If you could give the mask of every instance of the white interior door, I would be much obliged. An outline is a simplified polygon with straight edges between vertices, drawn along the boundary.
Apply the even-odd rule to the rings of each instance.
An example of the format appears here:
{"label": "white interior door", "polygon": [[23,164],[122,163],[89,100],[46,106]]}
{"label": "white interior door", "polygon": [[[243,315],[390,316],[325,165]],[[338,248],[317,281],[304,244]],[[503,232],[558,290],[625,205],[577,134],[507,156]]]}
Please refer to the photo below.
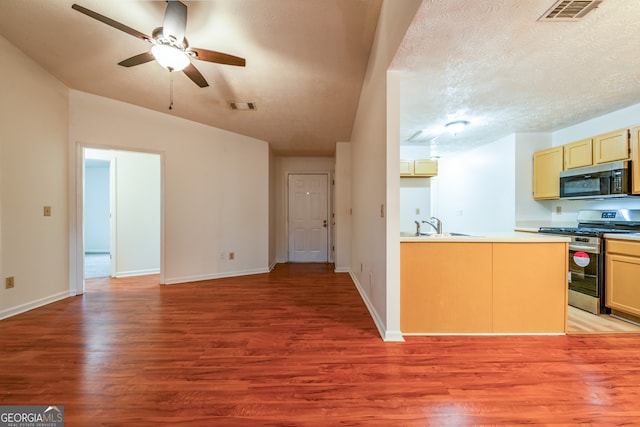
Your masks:
{"label": "white interior door", "polygon": [[289,262],[328,262],[328,176],[324,174],[289,174],[288,179],[288,193],[289,211],[288,232]]}

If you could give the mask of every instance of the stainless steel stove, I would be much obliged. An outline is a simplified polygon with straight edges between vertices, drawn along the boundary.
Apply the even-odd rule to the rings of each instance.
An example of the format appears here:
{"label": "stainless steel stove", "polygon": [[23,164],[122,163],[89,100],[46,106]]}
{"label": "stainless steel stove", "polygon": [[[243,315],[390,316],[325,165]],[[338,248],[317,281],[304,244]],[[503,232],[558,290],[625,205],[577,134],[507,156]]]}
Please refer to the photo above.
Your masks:
{"label": "stainless steel stove", "polygon": [[606,241],[605,234],[624,234],[640,232],[640,210],[582,210],[577,215],[578,227],[540,227],[539,233],[567,236],[571,238],[569,245],[569,270],[568,275],[569,297],[569,304],[595,314],[611,312],[606,306],[604,294],[605,290],[604,280],[605,276],[605,253]]}

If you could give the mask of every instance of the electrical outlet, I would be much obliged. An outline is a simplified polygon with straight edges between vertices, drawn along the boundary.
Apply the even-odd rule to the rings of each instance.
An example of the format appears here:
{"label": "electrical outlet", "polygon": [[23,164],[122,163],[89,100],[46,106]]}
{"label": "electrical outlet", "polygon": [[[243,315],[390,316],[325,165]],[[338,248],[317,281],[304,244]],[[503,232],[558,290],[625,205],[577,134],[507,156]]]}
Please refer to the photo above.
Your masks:
{"label": "electrical outlet", "polygon": [[415,210],[415,214],[418,215],[420,215],[420,208],[416,208]]}
{"label": "electrical outlet", "polygon": [[51,206],[44,206],[43,211],[43,215],[46,216],[51,216]]}
{"label": "electrical outlet", "polygon": [[13,275],[8,277],[6,277],[5,282],[5,288],[7,289],[14,288],[15,284]]}
{"label": "electrical outlet", "polygon": [[229,260],[234,260],[235,258],[235,253],[233,252],[229,252]]}

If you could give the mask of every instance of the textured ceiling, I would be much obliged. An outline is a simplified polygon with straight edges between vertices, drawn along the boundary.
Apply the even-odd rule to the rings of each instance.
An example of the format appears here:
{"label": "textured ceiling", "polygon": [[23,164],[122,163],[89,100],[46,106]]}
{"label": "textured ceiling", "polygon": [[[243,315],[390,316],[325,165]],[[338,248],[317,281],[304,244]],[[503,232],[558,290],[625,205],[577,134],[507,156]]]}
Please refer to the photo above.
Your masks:
{"label": "textured ceiling", "polygon": [[[393,69],[402,70],[401,89],[401,144],[431,146],[428,142],[406,142],[416,132],[422,130],[421,138],[427,141],[435,137],[435,151],[443,156],[493,141],[515,132],[551,132],[630,105],[640,103],[640,33],[636,27],[640,21],[640,3],[636,0],[605,0],[579,22],[536,22],[538,18],[551,7],[555,0],[502,0],[480,1],[454,0],[424,0],[392,65]],[[455,136],[442,132],[446,123],[459,119],[471,121],[466,131]]]}
{"label": "textured ceiling", "polygon": [[[211,86],[200,89],[181,72],[174,76],[174,108],[169,112],[170,73],[153,62],[126,69],[116,64],[122,60],[148,50],[149,44],[71,9],[73,0],[0,0],[0,34],[71,88],[126,102],[268,141],[276,153],[292,155],[332,155],[336,141],[349,141],[358,100],[382,0],[232,0],[184,1],[188,8],[187,37],[191,46],[218,51],[246,58],[248,64],[245,68],[193,61]],[[162,1],[75,0],[79,4],[148,35],[162,24],[166,3]],[[256,102],[256,111],[234,111],[229,108],[228,101]]]}
{"label": "textured ceiling", "polygon": [[[130,68],[119,67],[117,62],[149,49],[149,44],[70,9],[73,0],[0,0],[0,34],[70,87],[171,114],[268,141],[276,153],[287,155],[332,155],[337,141],[350,141],[353,120],[382,0],[231,0],[185,1],[188,7],[187,37],[191,45],[247,58],[247,66],[243,68],[193,61],[212,86],[200,89],[181,73],[174,76],[174,110],[168,111],[170,74],[153,62]],[[599,7],[578,22],[536,22],[555,0],[424,0],[391,66],[401,72],[401,144],[432,147],[428,141],[436,137],[434,148],[441,157],[490,142],[515,132],[550,132],[640,102],[640,34],[635,27],[640,20],[639,0],[604,0]],[[147,34],[162,23],[165,1],[74,0],[80,4]],[[461,118],[472,122],[463,133],[453,136],[441,132],[445,123]],[[228,100],[256,102],[257,111],[233,111],[227,106]],[[405,142],[419,130],[423,142]]]}

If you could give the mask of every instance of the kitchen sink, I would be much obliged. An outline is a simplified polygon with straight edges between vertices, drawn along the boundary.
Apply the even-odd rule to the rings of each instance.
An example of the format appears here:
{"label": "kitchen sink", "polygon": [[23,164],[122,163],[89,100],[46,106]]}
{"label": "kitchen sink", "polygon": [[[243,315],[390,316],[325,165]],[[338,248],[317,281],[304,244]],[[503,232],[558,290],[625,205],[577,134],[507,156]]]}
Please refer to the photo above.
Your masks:
{"label": "kitchen sink", "polygon": [[439,234],[435,233],[421,233],[418,235],[414,232],[400,232],[400,237],[441,237],[464,236],[469,236],[471,235],[461,233],[449,232]]}

